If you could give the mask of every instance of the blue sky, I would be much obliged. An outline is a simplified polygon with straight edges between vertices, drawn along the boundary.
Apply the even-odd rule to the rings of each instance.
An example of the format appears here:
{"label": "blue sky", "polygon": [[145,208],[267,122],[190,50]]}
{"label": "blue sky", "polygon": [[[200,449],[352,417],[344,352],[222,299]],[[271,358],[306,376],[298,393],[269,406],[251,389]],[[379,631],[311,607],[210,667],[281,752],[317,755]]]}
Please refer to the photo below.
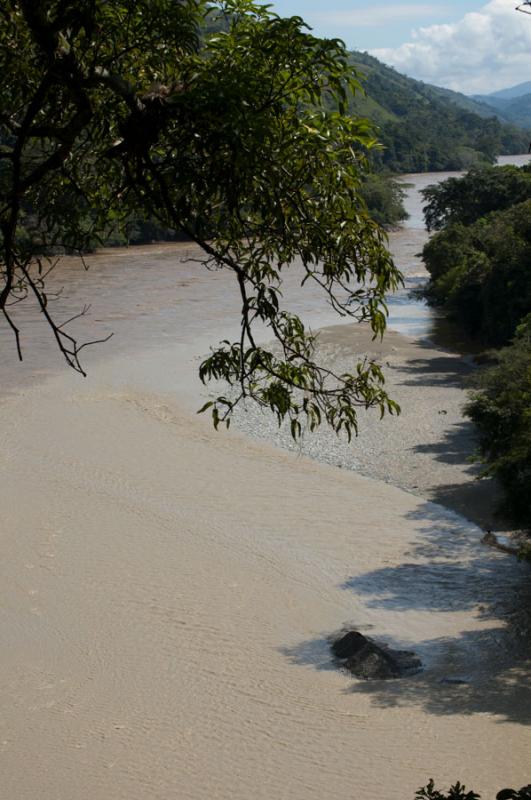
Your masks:
{"label": "blue sky", "polygon": [[284,16],[301,15],[313,28],[316,35],[342,38],[349,48],[368,51],[410,76],[467,93],[486,93],[531,79],[531,16],[515,12],[516,0],[442,0],[435,2],[384,0],[379,3],[368,0],[277,0],[273,5],[275,11]]}
{"label": "blue sky", "polygon": [[457,0],[441,0],[441,2],[401,2],[397,0],[385,0],[379,3],[368,0],[279,0],[273,4],[276,12],[283,16],[300,15],[313,27],[316,34],[322,36],[341,37],[352,49],[367,50],[378,48],[396,47],[408,40],[412,31],[416,28],[429,25],[455,22],[461,19],[465,12],[479,9],[486,3]]}

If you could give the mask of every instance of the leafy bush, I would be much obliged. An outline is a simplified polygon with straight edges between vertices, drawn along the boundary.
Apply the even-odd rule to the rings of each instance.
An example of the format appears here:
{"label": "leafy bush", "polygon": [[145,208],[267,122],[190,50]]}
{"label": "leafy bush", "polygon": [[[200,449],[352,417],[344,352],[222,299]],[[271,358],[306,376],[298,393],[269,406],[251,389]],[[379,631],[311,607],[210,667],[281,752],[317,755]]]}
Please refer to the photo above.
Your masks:
{"label": "leafy bush", "polygon": [[448,794],[444,794],[435,788],[433,779],[431,779],[426,787],[419,789],[415,796],[416,800],[480,800],[480,795],[472,791],[466,791],[466,787],[458,782],[450,788]]}
{"label": "leafy bush", "polygon": [[[415,796],[416,800],[480,800],[480,795],[472,791],[466,791],[466,787],[458,782],[450,788],[449,792],[445,794],[436,789],[432,778],[426,787],[419,789]],[[496,800],[531,800],[531,784],[518,790],[510,789],[502,789],[496,796]]]}
{"label": "leafy bush", "polygon": [[423,257],[431,278],[426,290],[427,301],[441,307],[467,329],[470,334],[489,347],[507,344],[512,338],[521,319],[531,310],[531,199],[503,211],[492,213],[467,226],[460,223],[450,223],[445,229],[434,235],[424,248]]}
{"label": "leafy bush", "polygon": [[[452,179],[425,191],[427,224],[438,231],[424,247],[423,257],[431,278],[426,291],[428,301],[441,307],[487,347],[505,346],[503,350],[491,354],[492,365],[477,376],[476,388],[466,408],[466,415],[476,423],[479,435],[478,459],[484,464],[484,474],[494,476],[499,480],[505,495],[503,510],[517,524],[531,527],[531,369],[531,169],[507,167],[473,170],[461,179]],[[531,545],[522,555],[531,559]]]}
{"label": "leafy bush", "polygon": [[518,328],[513,344],[494,354],[495,364],[481,373],[478,378],[478,390],[474,392],[466,408],[466,415],[476,423],[479,434],[479,457],[485,466],[484,474],[496,476],[505,492],[504,510],[518,523],[531,528],[531,505],[529,501],[531,494],[531,313]]}
{"label": "leafy bush", "polygon": [[379,174],[369,174],[363,183],[361,189],[361,194],[367,205],[371,217],[382,226],[387,227],[396,226],[408,216],[403,204],[403,200],[405,193],[401,186],[390,177]]}
{"label": "leafy bush", "polygon": [[450,223],[459,223],[469,225],[490,212],[503,210],[531,198],[531,169],[527,167],[506,166],[502,167],[485,166],[472,168],[466,175],[460,178],[450,178],[436,185],[429,186],[421,192],[427,203],[424,208],[427,230],[440,230]]}

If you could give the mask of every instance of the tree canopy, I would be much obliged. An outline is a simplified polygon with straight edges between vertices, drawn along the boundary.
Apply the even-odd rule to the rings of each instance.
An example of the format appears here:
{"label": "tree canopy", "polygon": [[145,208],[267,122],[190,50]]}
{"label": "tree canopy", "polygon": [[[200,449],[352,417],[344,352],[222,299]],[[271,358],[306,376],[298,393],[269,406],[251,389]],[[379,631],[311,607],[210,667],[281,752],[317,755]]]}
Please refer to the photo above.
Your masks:
{"label": "tree canopy", "polygon": [[[241,337],[215,348],[199,369],[202,379],[221,378],[240,388],[234,398],[219,397],[210,404],[215,424],[229,417],[240,397],[249,396],[290,421],[295,436],[305,420],[313,428],[323,418],[337,430],[356,431],[356,406],[378,406],[382,412],[398,410],[384,391],[382,374],[376,364],[360,362],[353,374],[336,375],[314,360],[314,338],[301,321],[282,306],[282,273],[297,257],[302,261],[305,281],[316,281],[339,314],[370,322],[375,335],[383,334],[386,316],[385,297],[402,279],[386,249],[385,234],[370,217],[360,193],[368,154],[377,144],[368,121],[344,114],[347,95],[359,87],[342,42],[313,37],[298,16],[285,19],[248,0],[208,3],[200,0],[57,0],[2,0],[0,35],[0,273],[0,309],[22,356],[23,333],[17,326],[17,303],[34,296],[68,364],[84,374],[80,357],[85,343],[78,343],[52,315],[46,292],[47,254],[61,248],[78,252],[134,217],[148,216],[168,229],[187,235],[203,249],[205,267],[230,270],[241,299]],[[267,348],[257,342],[256,329],[265,325],[277,346]],[[224,19],[223,31],[215,28],[216,15]],[[22,223],[32,213],[31,230]]]}
{"label": "tree canopy", "polygon": [[[501,350],[487,354],[491,365],[476,375],[475,389],[464,412],[475,422],[478,433],[478,458],[484,465],[483,474],[494,476],[500,481],[504,497],[503,512],[518,525],[531,526],[529,496],[531,489],[531,270],[531,172],[528,168],[498,167],[472,171],[460,179],[453,178],[424,192],[428,203],[426,215],[432,227],[440,229],[424,247],[423,257],[430,275],[426,295],[429,301],[440,306],[485,346],[502,346]],[[522,553],[531,558],[531,548],[528,544]]]}
{"label": "tree canopy", "polygon": [[531,275],[528,267],[531,254],[531,171],[529,167],[504,166],[473,169],[460,178],[451,178],[438,185],[429,187],[422,192],[427,203],[424,209],[427,226],[437,232],[423,248],[423,259],[431,276],[425,294],[429,301],[441,306],[487,347],[505,345],[514,337],[517,326],[523,317],[531,311]]}
{"label": "tree canopy", "polygon": [[[531,507],[529,501],[529,492],[531,485],[531,313],[518,326],[513,344],[493,354],[495,363],[477,377],[477,389],[473,394],[467,406],[466,413],[476,424],[479,435],[479,454],[485,466],[485,474],[497,476],[505,492],[505,512],[518,523],[531,529]],[[527,545],[526,557],[531,558],[531,546]]]}
{"label": "tree canopy", "polygon": [[450,223],[471,224],[490,212],[503,210],[531,198],[531,170],[529,166],[519,167],[508,165],[503,167],[495,166],[475,167],[465,175],[457,178],[451,178],[422,190],[423,197],[426,202],[424,209],[427,230],[440,230]]}
{"label": "tree canopy", "polygon": [[460,223],[452,223],[434,235],[423,249],[423,258],[430,275],[426,293],[429,301],[442,307],[465,327],[469,334],[487,346],[498,346],[506,344],[511,340],[521,319],[531,311],[531,273],[529,266],[531,255],[531,199],[502,211],[492,212],[468,226]]}

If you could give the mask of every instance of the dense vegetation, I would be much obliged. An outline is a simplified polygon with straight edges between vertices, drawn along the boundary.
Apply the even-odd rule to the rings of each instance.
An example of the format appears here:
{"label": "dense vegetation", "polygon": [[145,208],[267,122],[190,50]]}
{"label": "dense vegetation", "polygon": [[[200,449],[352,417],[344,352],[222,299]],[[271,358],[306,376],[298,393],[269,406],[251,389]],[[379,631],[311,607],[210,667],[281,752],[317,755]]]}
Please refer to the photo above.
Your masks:
{"label": "dense vegetation", "polygon": [[361,194],[367,205],[368,210],[372,218],[379,224],[387,228],[397,227],[407,216],[403,203],[405,192],[401,185],[390,176],[374,173],[367,175],[361,187]]}
{"label": "dense vegetation", "polygon": [[490,212],[506,209],[531,198],[531,166],[525,166],[520,168],[508,165],[503,167],[490,167],[474,168],[461,178],[450,178],[439,184],[429,187],[423,191],[423,196],[427,204],[425,208],[425,219],[428,230],[439,230],[453,222],[469,225]]}
{"label": "dense vegetation", "polygon": [[453,179],[426,191],[426,217],[431,227],[439,230],[424,247],[423,257],[431,277],[426,292],[428,301],[441,307],[485,347],[502,347],[500,351],[490,354],[493,364],[478,376],[477,387],[467,408],[467,415],[477,424],[479,435],[479,456],[485,467],[485,474],[496,476],[505,492],[504,512],[517,523],[531,528],[531,339],[531,169],[510,167],[494,168],[473,171],[461,179]]}
{"label": "dense vegetation", "polygon": [[430,302],[441,307],[483,345],[491,347],[508,344],[522,318],[531,308],[531,199],[499,212],[492,212],[467,225],[454,221],[432,237],[424,249],[423,256],[430,275],[427,296]]}
{"label": "dense vegetation", "polygon": [[531,527],[531,505],[530,501],[531,479],[531,313],[518,327],[512,344],[492,354],[495,364],[479,374],[477,381],[477,390],[473,395],[467,407],[467,414],[476,424],[479,434],[479,452],[486,466],[485,474],[496,476],[505,491],[504,511],[521,525]]}
{"label": "dense vegetation", "polygon": [[358,93],[349,100],[352,113],[364,114],[379,125],[379,137],[385,148],[374,155],[376,166],[398,173],[467,169],[478,163],[492,163],[498,154],[527,152],[529,135],[516,127],[501,123],[492,111],[459,94],[436,88],[404,76],[365,53],[351,53],[352,62],[363,76],[361,80],[367,96]]}

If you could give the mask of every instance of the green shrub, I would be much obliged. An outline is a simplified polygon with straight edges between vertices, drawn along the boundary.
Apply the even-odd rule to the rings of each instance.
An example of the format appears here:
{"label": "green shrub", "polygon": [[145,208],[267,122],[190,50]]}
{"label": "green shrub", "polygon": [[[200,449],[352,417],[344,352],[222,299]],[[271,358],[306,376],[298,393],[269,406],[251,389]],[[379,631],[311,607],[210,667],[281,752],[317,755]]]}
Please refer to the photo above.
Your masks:
{"label": "green shrub", "polygon": [[379,174],[369,174],[361,186],[361,194],[367,205],[371,217],[382,226],[387,227],[396,226],[408,216],[403,204],[403,200],[405,193],[399,183],[390,177]]}
{"label": "green shrub", "polygon": [[[472,791],[467,791],[465,786],[458,782],[452,786],[447,794],[443,793],[435,788],[433,779],[431,779],[426,787],[419,789],[415,796],[416,800],[480,800],[480,795]],[[497,793],[496,800],[531,800],[531,784],[518,790],[510,789],[503,789]]]}
{"label": "green shrub", "polygon": [[522,317],[531,312],[531,199],[502,211],[492,213],[467,226],[460,223],[451,223],[443,230],[434,235],[424,248],[423,259],[431,277],[425,295],[429,302],[440,306],[472,335],[488,347],[505,345],[511,340]]}
{"label": "green shrub", "polygon": [[527,166],[519,167],[508,165],[503,167],[485,166],[472,168],[465,176],[458,178],[450,178],[438,184],[427,187],[422,193],[427,203],[424,210],[428,230],[440,230],[448,224],[458,222],[465,225],[469,225],[490,212],[503,210],[531,198],[531,169]]}
{"label": "green shrub", "polygon": [[511,345],[493,354],[496,363],[482,372],[477,379],[478,386],[466,407],[466,415],[476,423],[479,435],[479,459],[485,465],[484,474],[496,476],[503,488],[505,497],[503,509],[516,523],[531,528],[531,313],[517,329],[517,335]]}

